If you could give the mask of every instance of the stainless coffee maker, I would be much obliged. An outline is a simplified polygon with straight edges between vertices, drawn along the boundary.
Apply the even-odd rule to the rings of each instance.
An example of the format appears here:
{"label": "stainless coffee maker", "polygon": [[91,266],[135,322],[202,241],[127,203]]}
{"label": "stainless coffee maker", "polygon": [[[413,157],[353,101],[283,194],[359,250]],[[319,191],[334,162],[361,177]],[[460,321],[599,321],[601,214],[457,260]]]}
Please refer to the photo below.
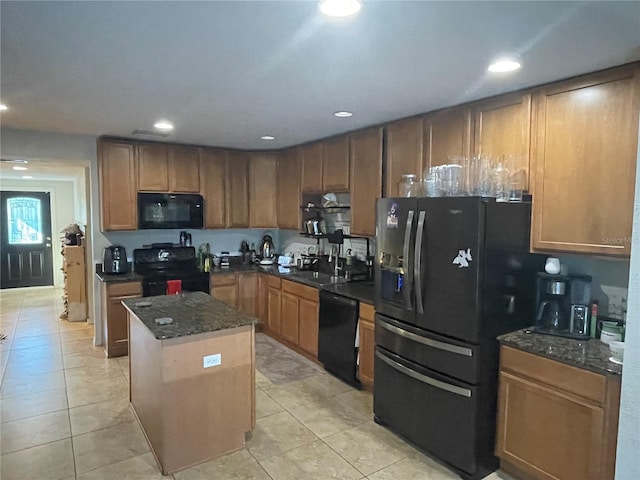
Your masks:
{"label": "stainless coffee maker", "polygon": [[590,288],[592,277],[583,275],[552,275],[545,273],[537,273],[537,306],[534,330],[541,333],[572,338],[585,339],[589,338],[589,321],[590,314],[589,307],[591,295]]}

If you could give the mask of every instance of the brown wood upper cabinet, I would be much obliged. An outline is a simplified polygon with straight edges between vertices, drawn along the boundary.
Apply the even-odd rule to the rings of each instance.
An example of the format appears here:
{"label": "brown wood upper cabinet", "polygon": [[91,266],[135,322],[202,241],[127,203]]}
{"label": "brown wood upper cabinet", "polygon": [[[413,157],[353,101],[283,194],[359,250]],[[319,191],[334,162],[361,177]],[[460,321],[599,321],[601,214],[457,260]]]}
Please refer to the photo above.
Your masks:
{"label": "brown wood upper cabinet", "polygon": [[198,193],[200,189],[199,149],[195,147],[177,146],[170,146],[168,158],[169,172],[169,192],[192,193]]}
{"label": "brown wood upper cabinet", "polygon": [[101,231],[122,230],[137,230],[137,189],[136,146],[130,143],[99,139],[98,144],[98,159],[101,205]]}
{"label": "brown wood upper cabinet", "polygon": [[168,151],[167,145],[163,144],[150,144],[140,143],[138,146],[138,188],[142,191],[148,191],[165,192],[169,191]]}
{"label": "brown wood upper cabinet", "polygon": [[386,128],[387,144],[386,167],[386,177],[384,193],[384,197],[393,197],[398,195],[398,184],[403,174],[415,174],[421,177],[422,173],[423,143],[423,117],[413,117],[391,123]]}
{"label": "brown wood upper cabinet", "polygon": [[300,174],[301,168],[299,154],[299,150],[296,148],[281,151],[278,161],[277,192],[277,205],[278,209],[277,216],[279,228],[290,229],[300,229],[301,225],[301,214],[300,207],[301,203]]}
{"label": "brown wood upper cabinet", "polygon": [[531,92],[505,95],[477,104],[474,109],[475,129],[474,155],[487,154],[507,163],[512,179],[520,182],[523,190],[529,190],[529,172],[531,136]]}
{"label": "brown wood upper cabinet", "polygon": [[630,252],[640,105],[640,67],[635,65],[599,73],[544,87],[534,92],[537,131],[534,150],[535,174],[532,221],[532,249],[629,256]]}
{"label": "brown wood upper cabinet", "polygon": [[277,205],[277,172],[278,154],[272,152],[250,153],[249,168],[249,195],[250,199],[249,214],[249,226],[252,228],[277,228],[278,224]]}
{"label": "brown wood upper cabinet", "polygon": [[471,112],[469,107],[460,107],[440,111],[424,116],[424,150],[425,158],[424,167],[431,167],[451,163],[448,159],[449,156],[469,156],[471,152],[472,128]]}
{"label": "brown wood upper cabinet", "polygon": [[351,156],[351,174],[350,178],[351,206],[351,234],[371,237],[375,236],[375,201],[382,196],[382,152],[383,132],[382,128],[372,128],[352,134],[350,142]]}
{"label": "brown wood upper cabinet", "polygon": [[322,183],[324,191],[339,192],[344,192],[349,191],[350,165],[349,136],[340,136],[323,141],[322,164]]}
{"label": "brown wood upper cabinet", "polygon": [[245,228],[249,226],[249,184],[248,180],[249,166],[249,158],[247,153],[238,151],[228,151],[226,159],[226,181],[225,185],[226,201],[226,206],[225,210],[226,214],[226,227],[231,228]]}
{"label": "brown wood upper cabinet", "polygon": [[141,191],[188,193],[196,193],[200,191],[199,152],[198,148],[194,147],[159,144],[150,144],[140,143],[138,147],[138,186]]}
{"label": "brown wood upper cabinet", "polygon": [[300,151],[302,167],[301,172],[301,190],[303,193],[310,192],[321,192],[323,188],[322,173],[323,145],[321,142],[318,142],[301,147]]}
{"label": "brown wood upper cabinet", "polygon": [[226,163],[226,152],[222,150],[206,149],[201,149],[200,154],[200,171],[201,175],[200,186],[205,203],[205,211],[204,228],[223,228],[226,226],[225,213],[226,197],[225,193]]}

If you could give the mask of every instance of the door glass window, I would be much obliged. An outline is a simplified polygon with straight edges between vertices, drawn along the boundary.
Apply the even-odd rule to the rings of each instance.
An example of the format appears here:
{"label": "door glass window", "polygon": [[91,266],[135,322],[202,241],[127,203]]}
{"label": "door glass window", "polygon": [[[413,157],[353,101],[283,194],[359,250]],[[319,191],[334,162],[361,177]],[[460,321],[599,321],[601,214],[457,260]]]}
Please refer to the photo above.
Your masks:
{"label": "door glass window", "polygon": [[40,199],[27,197],[15,197],[7,199],[8,243],[13,245],[30,244],[39,244],[43,242],[42,208]]}

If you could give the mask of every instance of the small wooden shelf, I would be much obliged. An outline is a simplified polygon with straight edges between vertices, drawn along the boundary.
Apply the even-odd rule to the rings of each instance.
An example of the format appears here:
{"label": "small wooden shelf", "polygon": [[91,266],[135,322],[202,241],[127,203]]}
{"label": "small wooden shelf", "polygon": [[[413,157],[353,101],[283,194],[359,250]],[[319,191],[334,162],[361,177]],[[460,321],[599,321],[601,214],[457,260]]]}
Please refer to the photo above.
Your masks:
{"label": "small wooden shelf", "polygon": [[86,273],[85,254],[84,246],[65,246],[62,251],[63,259],[64,283],[64,295],[66,311],[60,316],[70,321],[87,321],[87,315]]}

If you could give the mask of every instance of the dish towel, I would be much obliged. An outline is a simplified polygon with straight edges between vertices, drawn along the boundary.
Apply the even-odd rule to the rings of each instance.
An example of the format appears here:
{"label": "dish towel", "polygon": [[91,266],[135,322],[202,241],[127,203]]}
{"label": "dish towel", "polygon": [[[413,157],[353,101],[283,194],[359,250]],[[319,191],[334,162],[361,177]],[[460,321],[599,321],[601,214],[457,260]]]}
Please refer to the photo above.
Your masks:
{"label": "dish towel", "polygon": [[182,281],[180,280],[167,280],[167,285],[166,294],[169,295],[177,294],[181,293],[182,289]]}

